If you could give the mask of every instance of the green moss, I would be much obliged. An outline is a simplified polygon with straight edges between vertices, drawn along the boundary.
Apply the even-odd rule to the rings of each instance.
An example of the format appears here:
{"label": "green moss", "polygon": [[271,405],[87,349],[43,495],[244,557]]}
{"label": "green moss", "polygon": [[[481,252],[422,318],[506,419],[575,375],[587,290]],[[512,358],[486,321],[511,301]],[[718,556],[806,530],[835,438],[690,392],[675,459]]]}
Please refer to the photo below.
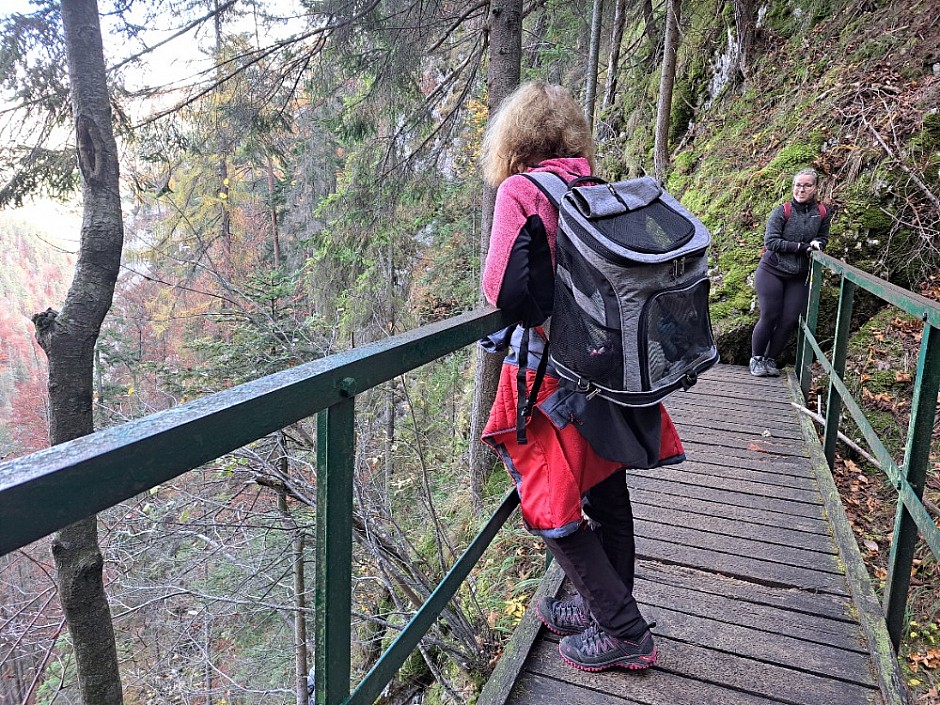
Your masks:
{"label": "green moss", "polygon": [[877,234],[884,233],[890,230],[893,225],[893,220],[882,208],[874,206],[867,206],[860,212],[853,214],[855,222],[862,228],[866,230],[871,234]]}
{"label": "green moss", "polygon": [[935,183],[940,180],[940,174],[937,173],[940,166],[940,113],[926,113],[923,118],[923,127],[911,137],[910,144],[912,150],[928,156],[928,163],[925,173],[926,178]]}
{"label": "green moss", "polygon": [[819,144],[794,143],[782,148],[764,170],[768,172],[782,172],[789,176],[812,163],[819,153]]}
{"label": "green moss", "polygon": [[926,141],[924,147],[929,150],[940,149],[940,113],[936,112],[924,114],[923,121],[923,134]]}
{"label": "green moss", "polygon": [[685,175],[690,174],[693,168],[697,163],[699,158],[697,154],[689,149],[676,155],[673,160],[673,169],[678,172]]}

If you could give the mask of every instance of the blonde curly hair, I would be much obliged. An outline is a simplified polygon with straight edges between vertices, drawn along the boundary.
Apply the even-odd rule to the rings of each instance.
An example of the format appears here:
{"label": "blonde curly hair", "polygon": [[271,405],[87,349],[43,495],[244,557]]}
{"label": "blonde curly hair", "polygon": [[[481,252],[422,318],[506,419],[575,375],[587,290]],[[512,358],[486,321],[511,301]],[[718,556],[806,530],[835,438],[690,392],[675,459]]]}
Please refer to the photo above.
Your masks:
{"label": "blonde curly hair", "polygon": [[486,183],[495,187],[511,175],[523,172],[545,159],[564,157],[582,157],[588,160],[594,169],[594,147],[593,136],[580,107],[562,86],[540,82],[530,82],[521,85],[503,100],[490,120],[483,139],[481,161],[483,176]]}

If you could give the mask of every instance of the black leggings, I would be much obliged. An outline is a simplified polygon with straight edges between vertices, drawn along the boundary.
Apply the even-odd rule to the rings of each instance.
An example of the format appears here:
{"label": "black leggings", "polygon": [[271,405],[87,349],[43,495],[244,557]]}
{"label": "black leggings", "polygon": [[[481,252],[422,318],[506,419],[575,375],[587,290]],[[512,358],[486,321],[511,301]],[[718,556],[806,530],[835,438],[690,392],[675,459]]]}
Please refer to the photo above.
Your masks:
{"label": "black leggings", "polygon": [[783,274],[761,262],[758,266],[755,276],[755,288],[757,293],[760,317],[753,331],[752,340],[752,356],[764,356],[776,359],[780,355],[797,325],[800,316],[806,309],[809,290],[805,274],[791,275]]}
{"label": "black leggings", "polygon": [[594,521],[594,528],[584,524],[572,534],[558,539],[545,538],[545,543],[583,599],[591,614],[604,631],[616,637],[634,640],[639,639],[649,627],[641,615],[633,594],[635,563],[635,545],[632,509],[626,479],[626,470],[620,470],[588,491],[585,496],[584,513]]}

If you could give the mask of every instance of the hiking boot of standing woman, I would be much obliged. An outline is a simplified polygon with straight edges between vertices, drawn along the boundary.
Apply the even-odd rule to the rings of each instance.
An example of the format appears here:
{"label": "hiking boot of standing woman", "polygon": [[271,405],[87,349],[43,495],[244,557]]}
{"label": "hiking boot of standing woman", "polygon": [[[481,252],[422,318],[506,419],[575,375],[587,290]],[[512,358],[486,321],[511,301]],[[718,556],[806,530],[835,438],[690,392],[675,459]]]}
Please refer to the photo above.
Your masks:
{"label": "hiking boot of standing woman", "polygon": [[593,624],[581,634],[563,637],[559,645],[559,652],[564,661],[574,667],[584,671],[595,672],[617,667],[634,670],[649,668],[657,662],[657,653],[651,633],[648,629],[636,642],[607,635],[597,624]]}
{"label": "hiking boot of standing woman", "polygon": [[750,358],[749,367],[750,372],[753,376],[760,377],[768,376],[768,372],[764,362],[764,358],[760,356],[754,356]]}
{"label": "hiking boot of standing woman", "polygon": [[780,376],[780,372],[778,368],[774,359],[767,357],[762,358],[766,376],[776,377]]}
{"label": "hiking boot of standing woman", "polygon": [[554,633],[562,636],[567,635],[579,634],[590,626],[591,621],[584,606],[582,597],[578,593],[570,598],[562,599],[550,597],[543,597],[536,606],[536,615],[548,629]]}

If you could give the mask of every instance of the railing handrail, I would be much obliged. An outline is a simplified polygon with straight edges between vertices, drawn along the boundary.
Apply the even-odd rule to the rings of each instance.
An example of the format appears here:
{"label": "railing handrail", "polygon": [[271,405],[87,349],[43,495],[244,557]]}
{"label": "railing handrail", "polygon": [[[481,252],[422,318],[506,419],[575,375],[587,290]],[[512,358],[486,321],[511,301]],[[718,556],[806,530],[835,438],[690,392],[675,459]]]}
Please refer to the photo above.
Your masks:
{"label": "railing handrail", "polygon": [[356,395],[474,342],[509,323],[502,312],[489,307],[289,369],[171,409],[0,464],[0,556],[145,491],[297,421],[317,413],[316,614],[314,666],[316,701],[319,705],[360,704],[372,703],[459,589],[495,535],[518,504],[518,494],[510,492],[465,551],[356,689],[350,692],[353,474],[355,453],[354,404]]}
{"label": "railing handrail", "polygon": [[24,456],[0,463],[0,556],[83,518],[88,517],[236,449],[455,350],[495,331],[503,322],[502,313],[492,308],[474,311],[377,342],[319,359],[144,417]]}
{"label": "railing handrail", "polygon": [[[824,451],[830,470],[834,466],[835,452],[843,406],[848,410],[881,467],[898,494],[897,512],[889,562],[884,604],[888,632],[896,652],[899,647],[904,625],[915,548],[918,535],[922,537],[936,557],[940,560],[940,531],[922,502],[926,478],[937,398],[940,391],[940,304],[902,288],[825,254],[817,252],[812,255],[810,294],[805,318],[800,323],[796,370],[803,396],[807,397],[811,380],[810,366],[814,357],[819,362],[829,379],[824,430]],[[924,326],[913,390],[911,412],[903,463],[899,467],[846,387],[844,377],[855,288],[860,288],[924,322]],[[824,268],[840,276],[840,290],[831,359],[821,349],[816,334]]]}

